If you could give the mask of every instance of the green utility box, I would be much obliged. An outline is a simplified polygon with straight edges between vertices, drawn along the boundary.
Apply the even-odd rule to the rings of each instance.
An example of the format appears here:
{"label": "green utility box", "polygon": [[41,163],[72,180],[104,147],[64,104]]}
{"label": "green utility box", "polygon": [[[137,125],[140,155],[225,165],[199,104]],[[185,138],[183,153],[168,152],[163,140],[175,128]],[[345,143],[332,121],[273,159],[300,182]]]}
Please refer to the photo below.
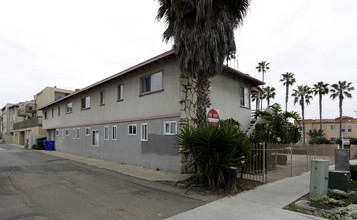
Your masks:
{"label": "green utility box", "polygon": [[328,160],[324,160],[314,159],[316,160],[311,160],[310,182],[310,198],[313,199],[317,199],[327,195],[328,187],[328,178],[329,166],[329,162]]}
{"label": "green utility box", "polygon": [[330,171],[329,174],[328,188],[331,189],[336,189],[344,191],[347,193],[350,193],[351,191],[351,172],[349,171],[344,171],[336,170],[334,171]]}

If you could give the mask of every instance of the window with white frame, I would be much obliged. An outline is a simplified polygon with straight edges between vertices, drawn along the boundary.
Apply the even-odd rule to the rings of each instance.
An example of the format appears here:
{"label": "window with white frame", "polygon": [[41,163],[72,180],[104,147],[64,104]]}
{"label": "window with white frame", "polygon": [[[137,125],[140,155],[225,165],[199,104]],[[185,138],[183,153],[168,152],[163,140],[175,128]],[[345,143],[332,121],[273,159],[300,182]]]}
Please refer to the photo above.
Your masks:
{"label": "window with white frame", "polygon": [[332,130],[336,130],[336,126],[335,125],[331,125],[330,128]]}
{"label": "window with white frame", "polygon": [[90,133],[91,129],[90,127],[86,127],[85,130],[85,134],[86,136],[90,136],[91,132]]}
{"label": "window with white frame", "polygon": [[341,128],[341,132],[345,132],[345,125],[342,125]]}
{"label": "window with white frame", "polygon": [[106,126],[104,128],[104,140],[109,140],[109,128],[110,127]]}
{"label": "window with white frame", "polygon": [[118,84],[117,91],[117,101],[122,101],[123,99],[123,84],[119,85]]}
{"label": "window with white frame", "polygon": [[135,124],[129,124],[128,127],[128,135],[136,135],[137,133],[137,125]]}
{"label": "window with white frame", "polygon": [[92,130],[92,145],[95,146],[99,146],[99,130]]}
{"label": "window with white frame", "polygon": [[352,126],[350,125],[348,125],[348,132],[352,132]]}
{"label": "window with white frame", "polygon": [[73,128],[72,133],[73,131],[72,136],[73,137],[71,138],[76,139],[76,128]]}
{"label": "window with white frame", "polygon": [[47,119],[48,119],[48,112],[46,110],[44,113],[44,118]]}
{"label": "window with white frame", "polygon": [[149,93],[152,92],[160,90],[164,89],[163,88],[163,74],[160,70],[160,72],[155,73],[141,78],[141,94]]}
{"label": "window with white frame", "polygon": [[245,87],[241,87],[240,94],[240,105],[243,107],[245,107],[249,108],[250,106],[250,93],[249,88]]}
{"label": "window with white frame", "polygon": [[90,96],[88,96],[81,99],[81,107],[82,109],[86,109],[90,108]]}
{"label": "window with white frame", "polygon": [[117,140],[117,126],[112,126],[112,140]]}
{"label": "window with white frame", "polygon": [[58,129],[56,129],[56,136],[59,136],[59,132],[60,133]]}
{"label": "window with white frame", "polygon": [[168,122],[164,122],[164,135],[173,135],[177,134],[177,122],[175,121],[166,121]]}
{"label": "window with white frame", "polygon": [[67,128],[65,131],[65,135],[68,136],[69,136],[69,130]]}
{"label": "window with white frame", "polygon": [[66,113],[72,113],[72,102],[68,103],[66,105]]}
{"label": "window with white frame", "polygon": [[80,128],[77,128],[77,134],[76,132],[77,136],[76,134],[78,140],[79,138],[80,140]]}
{"label": "window with white frame", "polygon": [[141,126],[141,141],[148,141],[148,124],[146,123],[142,123]]}

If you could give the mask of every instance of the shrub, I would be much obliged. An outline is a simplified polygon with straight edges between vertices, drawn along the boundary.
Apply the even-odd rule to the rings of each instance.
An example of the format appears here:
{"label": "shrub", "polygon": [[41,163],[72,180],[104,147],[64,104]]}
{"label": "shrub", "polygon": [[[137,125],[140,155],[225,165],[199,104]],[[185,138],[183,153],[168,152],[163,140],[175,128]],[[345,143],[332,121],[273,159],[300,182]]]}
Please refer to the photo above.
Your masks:
{"label": "shrub", "polygon": [[231,120],[222,121],[219,127],[214,125],[204,124],[199,125],[197,128],[193,127],[184,127],[178,135],[177,143],[181,146],[181,151],[190,153],[192,157],[191,165],[195,167],[197,173],[204,176],[208,184],[212,188],[216,188],[225,184],[225,177],[229,167],[237,167],[241,166],[243,161],[248,157],[252,145],[248,137],[240,130],[236,121],[229,119]]}
{"label": "shrub", "polygon": [[318,137],[311,138],[309,142],[309,144],[331,144],[331,142],[327,139],[324,137],[316,136]]}

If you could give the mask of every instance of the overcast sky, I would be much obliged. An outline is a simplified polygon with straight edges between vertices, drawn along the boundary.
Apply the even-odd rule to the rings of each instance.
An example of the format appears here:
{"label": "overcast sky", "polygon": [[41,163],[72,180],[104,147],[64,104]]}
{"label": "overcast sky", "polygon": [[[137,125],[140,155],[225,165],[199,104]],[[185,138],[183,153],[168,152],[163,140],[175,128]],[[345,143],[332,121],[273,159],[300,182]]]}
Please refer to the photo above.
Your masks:
{"label": "overcast sky", "polygon": [[[162,41],[162,34],[165,28],[165,23],[155,21],[158,6],[156,1],[148,0],[125,1],[111,0],[94,1],[66,0],[57,1],[41,0],[0,0],[0,109],[7,103],[15,103],[33,99],[33,95],[47,86],[55,86],[66,89],[82,88],[171,49],[171,45]],[[262,80],[261,73],[256,72],[257,63],[264,60],[271,64],[265,78],[267,85],[276,87],[277,97],[270,102],[278,102],[285,106],[285,88],[280,81],[283,73],[294,72],[297,82],[293,89],[298,85],[312,85],[320,81],[331,84],[346,80],[357,87],[357,0],[253,0],[248,14],[243,25],[236,32],[237,56],[238,62],[232,62],[231,66]],[[323,118],[334,118],[339,116],[337,100],[332,101],[328,96],[324,96],[323,105],[324,109]],[[344,115],[356,117],[357,103],[357,91],[352,91],[353,98],[344,100]],[[305,118],[319,118],[318,96],[306,108]],[[293,105],[293,99],[289,98],[288,110],[301,111],[300,105]]]}

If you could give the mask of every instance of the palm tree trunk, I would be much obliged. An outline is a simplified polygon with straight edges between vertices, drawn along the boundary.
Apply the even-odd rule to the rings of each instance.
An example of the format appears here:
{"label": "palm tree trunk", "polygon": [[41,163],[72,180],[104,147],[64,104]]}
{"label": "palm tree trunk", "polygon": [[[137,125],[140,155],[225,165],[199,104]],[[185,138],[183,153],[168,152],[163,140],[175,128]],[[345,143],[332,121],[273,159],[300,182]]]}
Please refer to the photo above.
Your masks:
{"label": "palm tree trunk", "polygon": [[340,120],[339,119],[340,125],[340,139],[342,139],[342,106],[343,96],[342,98],[340,94],[339,101],[339,106]]}
{"label": "palm tree trunk", "polygon": [[287,112],[288,96],[289,86],[287,81],[286,90],[286,99],[285,100],[286,104],[285,108],[285,112]]}
{"label": "palm tree trunk", "polygon": [[322,130],[322,95],[323,94],[319,93],[319,104],[320,118],[320,130]]}
{"label": "palm tree trunk", "polygon": [[209,92],[210,87],[210,83],[208,74],[203,73],[199,73],[197,77],[197,83],[196,87],[197,97],[197,106],[196,111],[197,121],[197,125],[201,124],[206,122],[206,109],[210,107]]}
{"label": "palm tree trunk", "polygon": [[303,144],[305,144],[305,129],[306,131],[305,127],[304,114],[304,104],[303,101],[301,106],[302,108],[302,114],[303,128],[302,127],[303,131]]}

